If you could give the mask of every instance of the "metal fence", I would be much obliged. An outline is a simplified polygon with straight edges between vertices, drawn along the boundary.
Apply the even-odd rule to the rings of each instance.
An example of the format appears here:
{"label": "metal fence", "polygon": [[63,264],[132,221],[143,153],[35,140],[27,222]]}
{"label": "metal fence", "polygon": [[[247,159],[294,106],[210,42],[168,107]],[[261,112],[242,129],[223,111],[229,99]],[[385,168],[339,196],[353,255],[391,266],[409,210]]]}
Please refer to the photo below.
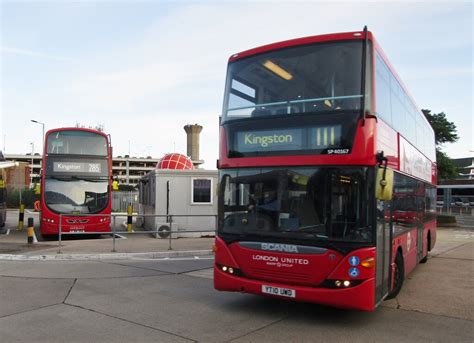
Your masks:
{"label": "metal fence", "polygon": [[112,212],[127,212],[127,207],[130,203],[134,209],[138,209],[138,203],[139,191],[112,191]]}
{"label": "metal fence", "polygon": [[[116,252],[116,236],[130,234],[134,235],[139,234],[154,234],[156,238],[164,233],[157,228],[154,230],[135,231],[121,230],[117,230],[116,219],[128,217],[127,215],[119,214],[112,214],[108,215],[100,214],[87,214],[69,215],[59,214],[59,221],[58,246],[58,254],[62,254],[62,237],[72,235],[88,235],[95,234],[112,235],[112,252]],[[170,224],[170,229],[167,238],[169,242],[168,250],[172,250],[172,246],[173,234],[200,233],[207,233],[211,232],[215,235],[217,231],[218,223],[217,215],[143,215],[145,214],[137,215],[135,214],[130,217],[140,218],[149,217],[160,217],[165,218],[166,222]],[[110,217],[111,226],[110,227],[111,231],[101,232],[63,232],[62,225],[63,218],[70,218],[85,217],[88,216],[95,216],[105,218]],[[174,218],[179,218],[182,217],[210,217],[214,218],[215,226],[213,230],[206,229],[204,230],[188,230],[182,231],[172,230],[172,225]]]}
{"label": "metal fence", "polygon": [[448,198],[442,195],[438,195],[437,200],[437,212],[441,214],[454,215],[474,216],[474,196],[466,195],[450,195]]}

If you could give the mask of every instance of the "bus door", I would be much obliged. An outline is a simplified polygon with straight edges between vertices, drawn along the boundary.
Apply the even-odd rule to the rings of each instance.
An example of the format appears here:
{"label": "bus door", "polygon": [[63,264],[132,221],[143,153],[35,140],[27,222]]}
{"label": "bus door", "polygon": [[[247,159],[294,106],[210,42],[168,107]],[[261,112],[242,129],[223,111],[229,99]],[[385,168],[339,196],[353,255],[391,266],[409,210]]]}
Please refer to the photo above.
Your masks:
{"label": "bus door", "polygon": [[391,264],[392,232],[390,216],[390,201],[376,200],[377,204],[376,209],[376,286],[375,303],[377,304],[382,301],[389,292],[389,287],[391,283]]}
{"label": "bus door", "polygon": [[423,234],[426,210],[425,209],[425,188],[422,182],[418,181],[417,191],[415,201],[416,207],[415,221],[417,229],[417,263],[423,258]]}

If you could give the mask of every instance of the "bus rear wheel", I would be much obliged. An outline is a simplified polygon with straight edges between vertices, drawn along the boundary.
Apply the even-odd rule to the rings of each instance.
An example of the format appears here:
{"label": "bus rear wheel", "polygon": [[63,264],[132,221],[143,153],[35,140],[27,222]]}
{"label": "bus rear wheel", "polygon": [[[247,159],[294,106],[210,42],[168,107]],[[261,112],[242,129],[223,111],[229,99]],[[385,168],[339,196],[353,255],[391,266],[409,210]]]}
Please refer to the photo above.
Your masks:
{"label": "bus rear wheel", "polygon": [[404,280],[404,263],[403,258],[400,252],[398,252],[395,259],[395,269],[393,275],[393,288],[392,290],[387,297],[387,299],[392,299],[396,297],[399,293],[402,287]]}

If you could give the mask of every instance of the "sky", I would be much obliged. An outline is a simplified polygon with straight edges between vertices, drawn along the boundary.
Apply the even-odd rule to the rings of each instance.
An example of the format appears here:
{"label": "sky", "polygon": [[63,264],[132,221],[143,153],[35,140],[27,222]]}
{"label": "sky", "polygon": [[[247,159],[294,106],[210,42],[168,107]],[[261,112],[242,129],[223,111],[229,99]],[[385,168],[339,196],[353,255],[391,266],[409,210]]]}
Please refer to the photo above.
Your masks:
{"label": "sky", "polygon": [[232,54],[258,46],[288,39],[334,32],[359,31],[366,25],[374,34],[394,67],[420,108],[431,109],[433,113],[445,112],[448,119],[456,124],[460,138],[457,143],[444,145],[444,150],[451,158],[474,157],[473,72],[473,6],[470,1],[423,2],[403,1],[392,2],[280,1],[79,1],[0,1],[0,150],[7,154],[39,152],[42,141],[42,126],[29,121],[33,119],[45,123],[46,130],[79,124],[87,126],[103,125],[106,133],[111,134],[114,155],[151,156],[159,158],[168,152],[186,152],[186,136],[182,126],[196,123],[204,126],[201,136],[201,159],[205,160],[205,168],[215,169],[218,152],[218,118],[221,113],[227,61]]}

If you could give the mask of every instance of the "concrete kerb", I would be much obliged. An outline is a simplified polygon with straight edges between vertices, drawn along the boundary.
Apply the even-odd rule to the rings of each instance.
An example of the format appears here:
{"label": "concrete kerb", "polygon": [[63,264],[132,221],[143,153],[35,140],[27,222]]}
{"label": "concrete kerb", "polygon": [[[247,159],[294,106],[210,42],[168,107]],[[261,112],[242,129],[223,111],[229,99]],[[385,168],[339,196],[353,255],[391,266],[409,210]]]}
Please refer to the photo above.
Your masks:
{"label": "concrete kerb", "polygon": [[207,256],[213,254],[212,250],[190,250],[186,251],[157,252],[137,253],[118,253],[96,254],[66,254],[44,255],[24,255],[0,254],[0,260],[7,261],[83,261],[88,260],[92,261],[97,260],[124,260],[141,258],[144,259],[164,259],[168,258],[191,257]]}

